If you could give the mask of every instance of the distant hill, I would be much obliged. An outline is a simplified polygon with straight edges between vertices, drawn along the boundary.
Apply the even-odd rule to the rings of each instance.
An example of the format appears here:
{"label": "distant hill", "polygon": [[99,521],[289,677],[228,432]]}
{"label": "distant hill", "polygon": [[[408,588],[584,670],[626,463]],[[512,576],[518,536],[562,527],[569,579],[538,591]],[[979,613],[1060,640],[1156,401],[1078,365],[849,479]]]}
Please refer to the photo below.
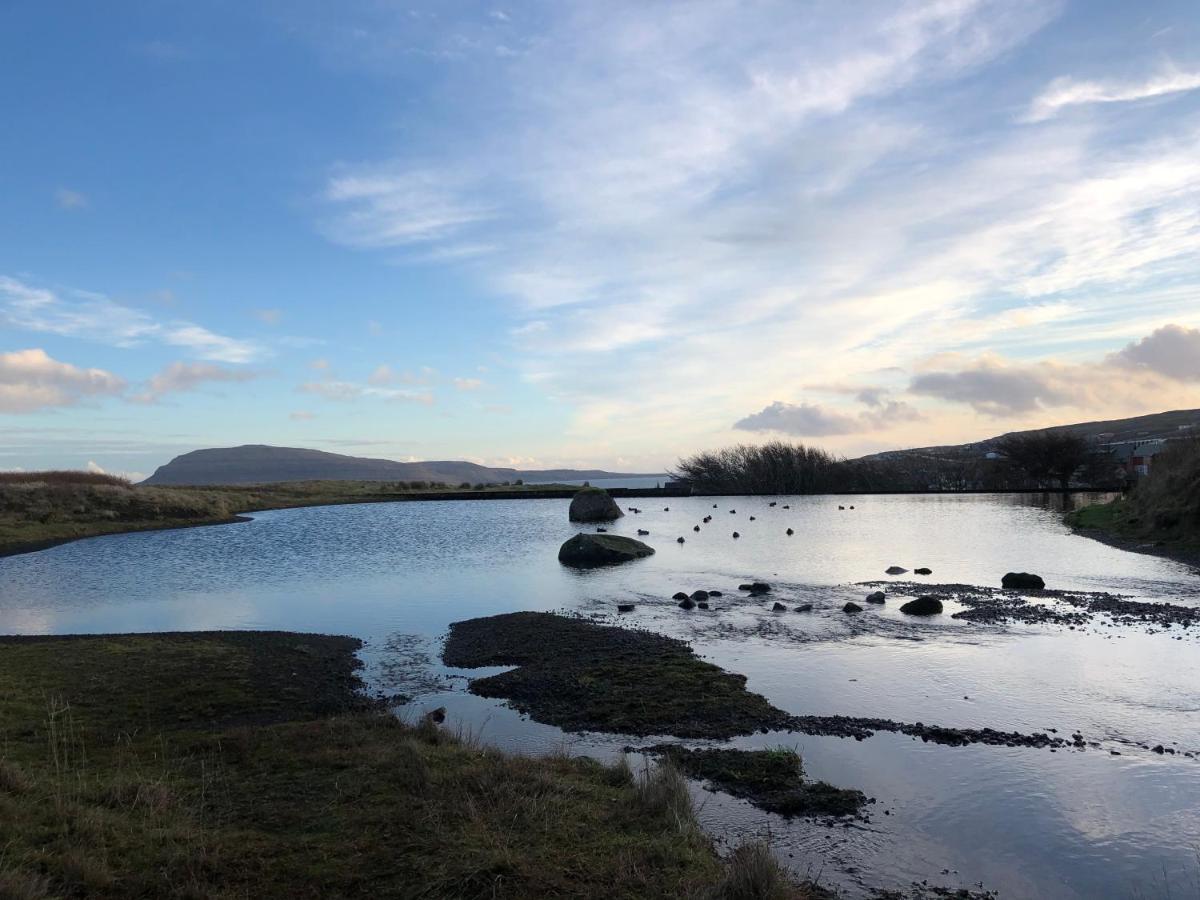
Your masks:
{"label": "distant hill", "polygon": [[408,462],[352,456],[316,450],[258,445],[245,445],[240,447],[201,449],[180,455],[156,470],[143,484],[170,485],[258,484],[293,481],[327,480],[398,481],[438,481],[456,485],[462,483],[500,483],[520,479],[530,482],[571,481],[638,476],[599,470],[579,470],[565,469],[522,471],[510,468],[488,467],[465,461],[432,461]]}
{"label": "distant hill", "polygon": [[[1170,411],[1123,419],[1097,421],[1065,425],[1040,430],[1072,432],[1098,444],[1111,444],[1150,441],[1179,437],[1190,434],[1200,435],[1200,409]],[[952,457],[987,453],[1009,434],[1019,434],[1028,432],[1009,432],[969,444],[934,446],[882,452],[863,457],[863,459],[891,459],[911,455],[931,457]]]}

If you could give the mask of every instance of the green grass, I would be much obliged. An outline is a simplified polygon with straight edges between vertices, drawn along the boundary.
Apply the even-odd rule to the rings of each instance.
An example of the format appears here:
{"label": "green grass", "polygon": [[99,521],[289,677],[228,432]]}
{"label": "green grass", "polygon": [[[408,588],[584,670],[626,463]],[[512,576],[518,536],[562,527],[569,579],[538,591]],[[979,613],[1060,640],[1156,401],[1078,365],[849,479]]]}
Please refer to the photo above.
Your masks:
{"label": "green grass", "polygon": [[356,691],[354,640],[325,636],[248,632],[11,639],[0,640],[0,897],[569,897],[805,897],[809,893],[789,886],[767,854],[749,847],[723,866],[696,824],[686,787],[670,766],[635,777],[627,765],[606,766],[585,758],[511,756],[460,738],[426,721],[407,723],[363,705]]}

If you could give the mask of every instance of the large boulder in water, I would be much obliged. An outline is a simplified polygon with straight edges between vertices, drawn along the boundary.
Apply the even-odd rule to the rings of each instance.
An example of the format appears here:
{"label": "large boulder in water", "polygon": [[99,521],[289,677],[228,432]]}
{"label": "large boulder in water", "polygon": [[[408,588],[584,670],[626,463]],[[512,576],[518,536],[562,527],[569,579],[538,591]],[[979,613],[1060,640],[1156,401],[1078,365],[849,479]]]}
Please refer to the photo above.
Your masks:
{"label": "large boulder in water", "polygon": [[943,606],[940,600],[932,596],[921,596],[900,606],[900,611],[905,614],[923,616],[933,615],[942,613]]}
{"label": "large boulder in water", "polygon": [[607,491],[599,488],[587,487],[578,492],[572,499],[569,510],[569,519],[573,522],[595,522],[610,521],[622,517],[623,513]]}
{"label": "large boulder in water", "polygon": [[1004,575],[1002,581],[1002,588],[1007,589],[1036,590],[1041,590],[1045,588],[1045,582],[1040,576],[1029,573],[1015,573],[1011,572]]}
{"label": "large boulder in water", "polygon": [[655,551],[647,545],[633,538],[609,534],[592,534],[580,533],[564,543],[560,548],[558,556],[560,563],[577,568],[587,568],[617,564],[652,555]]}

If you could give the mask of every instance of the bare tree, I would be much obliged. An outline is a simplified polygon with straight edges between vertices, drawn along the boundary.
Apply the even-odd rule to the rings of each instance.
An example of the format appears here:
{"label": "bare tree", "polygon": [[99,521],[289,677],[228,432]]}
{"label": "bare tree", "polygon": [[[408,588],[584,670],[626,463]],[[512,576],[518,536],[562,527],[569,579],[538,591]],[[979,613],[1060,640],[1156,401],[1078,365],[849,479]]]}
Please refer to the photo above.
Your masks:
{"label": "bare tree", "polygon": [[1087,461],[1088,449],[1086,439],[1062,429],[1008,434],[997,443],[998,449],[1015,465],[1041,486],[1048,480],[1058,481],[1063,491],[1069,489],[1071,477]]}

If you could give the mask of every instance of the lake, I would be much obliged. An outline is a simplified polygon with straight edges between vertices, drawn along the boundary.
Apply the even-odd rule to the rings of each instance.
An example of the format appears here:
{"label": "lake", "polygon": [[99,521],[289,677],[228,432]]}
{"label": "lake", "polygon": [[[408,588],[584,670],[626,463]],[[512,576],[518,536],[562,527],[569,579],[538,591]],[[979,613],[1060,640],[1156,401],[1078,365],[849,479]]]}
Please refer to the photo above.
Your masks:
{"label": "lake", "polygon": [[[696,788],[703,823],[723,841],[767,833],[784,862],[854,896],[872,887],[903,887],[913,881],[996,890],[1003,897],[1073,898],[1194,896],[1200,877],[1200,762],[1182,753],[1200,751],[1200,636],[1179,628],[971,624],[945,615],[919,622],[899,614],[897,600],[852,617],[840,611],[891,565],[932,567],[929,583],[997,585],[1005,571],[1036,571],[1051,588],[1112,592],[1140,599],[1200,606],[1200,575],[1179,563],[1122,551],[1068,532],[1049,499],[1036,495],[904,495],[896,496],[668,498],[622,501],[644,509],[609,526],[613,534],[648,529],[656,556],[621,567],[577,573],[556,563],[557,546],[578,529],[568,522],[566,500],[476,501],[374,504],[263,512],[244,524],[101,537],[0,561],[0,633],[51,633],[263,628],[344,633],[363,637],[371,687],[414,694],[413,707],[446,706],[452,719],[509,749],[535,752],[566,745],[576,752],[609,757],[630,740],[621,736],[569,735],[464,692],[465,675],[437,664],[439,640],[450,621],[514,610],[565,610],[613,617],[617,600],[638,605],[620,621],[689,639],[703,657],[748,677],[748,687],[795,714],[841,714],[1009,730],[1075,732],[1100,745],[1081,751],[928,744],[892,733],[863,741],[774,733],[736,740],[736,746],[795,746],[811,776],[876,797],[870,822],[836,826],[769,816],[738,800]],[[669,599],[674,591],[723,590],[712,611],[684,613]],[[771,581],[775,594],[762,601],[737,594],[740,581]],[[815,604],[812,615],[770,612],[775,598]],[[1153,753],[1140,744],[1177,749],[1176,755]]]}

